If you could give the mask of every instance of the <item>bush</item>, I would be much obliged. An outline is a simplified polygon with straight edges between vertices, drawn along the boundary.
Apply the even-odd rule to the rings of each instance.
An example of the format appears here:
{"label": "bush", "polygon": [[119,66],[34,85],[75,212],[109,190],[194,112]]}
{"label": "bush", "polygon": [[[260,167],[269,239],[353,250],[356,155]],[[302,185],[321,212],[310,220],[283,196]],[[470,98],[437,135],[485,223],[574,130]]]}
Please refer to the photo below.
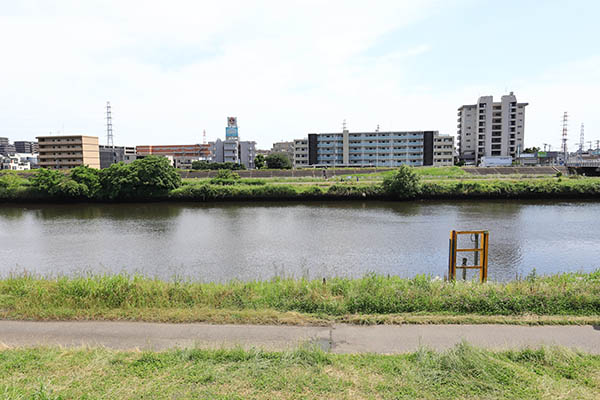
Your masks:
{"label": "bush", "polygon": [[420,184],[420,179],[411,167],[403,165],[393,174],[385,177],[383,183],[383,190],[385,194],[401,198],[414,198],[419,194]]}
{"label": "bush", "polygon": [[220,170],[224,169],[231,170],[244,170],[247,168],[243,164],[239,164],[231,162],[225,162],[221,163],[202,160],[200,161],[192,161],[192,169],[197,170]]}

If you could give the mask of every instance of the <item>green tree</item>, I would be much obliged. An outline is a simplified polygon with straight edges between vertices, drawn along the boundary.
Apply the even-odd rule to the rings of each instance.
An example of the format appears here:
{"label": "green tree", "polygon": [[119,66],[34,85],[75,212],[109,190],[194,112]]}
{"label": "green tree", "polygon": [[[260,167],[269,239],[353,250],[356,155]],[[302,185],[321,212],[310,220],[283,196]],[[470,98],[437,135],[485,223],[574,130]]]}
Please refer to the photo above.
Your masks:
{"label": "green tree", "polygon": [[100,176],[100,171],[96,169],[91,168],[87,166],[78,166],[70,170],[70,176],[71,180],[75,182],[81,186],[82,196],[89,198],[95,198],[99,196],[101,191]]}
{"label": "green tree", "polygon": [[265,159],[264,155],[260,154],[259,154],[255,157],[254,162],[255,168],[258,169],[264,168],[265,163]]}
{"label": "green tree", "polygon": [[159,197],[165,195],[171,190],[181,186],[181,177],[170,163],[168,159],[164,157],[154,156],[149,156],[142,159],[137,160],[130,164],[118,163],[111,166],[101,171],[100,176],[100,181],[102,188],[102,197],[109,199],[130,199]]}
{"label": "green tree", "polygon": [[525,148],[523,151],[523,153],[529,154],[536,153],[540,151],[540,148],[538,147],[532,147],[530,148]]}
{"label": "green tree", "polygon": [[39,168],[36,173],[30,180],[32,188],[37,191],[41,193],[46,194],[52,197],[57,196],[61,194],[61,190],[60,183],[67,179],[65,175],[61,172],[53,169]]}
{"label": "green tree", "polygon": [[267,166],[267,168],[272,169],[291,169],[292,164],[288,156],[282,153],[275,153],[267,156],[265,159]]}
{"label": "green tree", "polygon": [[402,198],[413,198],[419,193],[420,183],[420,179],[411,166],[402,165],[398,170],[391,175],[384,178],[383,185],[383,189],[386,194]]}

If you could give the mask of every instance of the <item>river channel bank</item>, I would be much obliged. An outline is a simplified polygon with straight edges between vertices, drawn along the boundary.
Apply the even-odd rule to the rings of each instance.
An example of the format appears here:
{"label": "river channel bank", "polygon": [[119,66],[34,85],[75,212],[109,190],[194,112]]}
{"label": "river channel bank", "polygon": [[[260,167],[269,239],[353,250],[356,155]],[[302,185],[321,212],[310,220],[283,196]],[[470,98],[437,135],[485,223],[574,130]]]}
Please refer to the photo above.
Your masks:
{"label": "river channel bank", "polygon": [[598,324],[600,320],[600,271],[589,273],[571,273],[540,277],[533,274],[518,280],[502,283],[449,282],[424,276],[407,279],[391,276],[370,275],[359,279],[336,278],[327,280],[283,279],[249,282],[232,282],[221,284],[186,281],[165,281],[138,276],[112,275],[46,279],[27,275],[10,277],[0,280],[0,317],[6,319],[39,320],[135,320],[146,321],[280,324],[322,324],[341,322],[365,324],[393,323],[509,323],[532,324]]}

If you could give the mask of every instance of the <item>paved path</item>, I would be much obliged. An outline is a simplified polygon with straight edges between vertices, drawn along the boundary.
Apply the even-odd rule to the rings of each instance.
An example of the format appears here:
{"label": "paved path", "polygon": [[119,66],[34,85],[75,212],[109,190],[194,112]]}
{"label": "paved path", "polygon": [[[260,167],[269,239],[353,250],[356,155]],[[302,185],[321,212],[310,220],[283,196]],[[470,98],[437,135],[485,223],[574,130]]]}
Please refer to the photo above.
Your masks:
{"label": "paved path", "polygon": [[335,353],[399,353],[412,352],[422,346],[438,350],[446,349],[463,340],[477,346],[493,349],[536,347],[540,345],[560,345],[600,355],[600,327],[586,326],[534,326],[488,325],[395,325],[370,326],[336,325],[329,327],[188,324],[169,324],[134,322],[50,322],[0,321],[0,345],[11,347],[18,346],[56,345],[63,346],[100,346],[117,349],[147,349],[158,350],[176,347],[200,347],[215,348],[241,346],[245,348],[258,347],[270,350],[280,350],[292,348],[304,343],[312,343]]}

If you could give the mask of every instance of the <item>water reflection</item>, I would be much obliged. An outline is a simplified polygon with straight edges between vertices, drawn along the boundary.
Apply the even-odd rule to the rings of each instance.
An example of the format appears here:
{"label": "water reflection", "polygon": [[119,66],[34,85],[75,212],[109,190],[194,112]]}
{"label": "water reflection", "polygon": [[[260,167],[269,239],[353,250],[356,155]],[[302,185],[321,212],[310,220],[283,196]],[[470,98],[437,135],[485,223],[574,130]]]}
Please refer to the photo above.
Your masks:
{"label": "water reflection", "polygon": [[486,229],[490,231],[490,278],[498,280],[511,279],[517,274],[525,275],[534,267],[540,274],[580,269],[589,270],[600,267],[595,256],[600,234],[600,226],[591,222],[600,209],[600,202],[562,202],[466,201],[461,202],[344,202],[296,203],[122,204],[90,204],[17,206],[0,206],[0,274],[23,269],[40,274],[71,274],[83,271],[108,273],[126,271],[164,278],[180,276],[209,281],[268,279],[274,276],[287,276],[315,278],[337,276],[361,276],[368,272],[406,276],[424,273],[441,276],[446,272],[449,231],[453,229]]}

